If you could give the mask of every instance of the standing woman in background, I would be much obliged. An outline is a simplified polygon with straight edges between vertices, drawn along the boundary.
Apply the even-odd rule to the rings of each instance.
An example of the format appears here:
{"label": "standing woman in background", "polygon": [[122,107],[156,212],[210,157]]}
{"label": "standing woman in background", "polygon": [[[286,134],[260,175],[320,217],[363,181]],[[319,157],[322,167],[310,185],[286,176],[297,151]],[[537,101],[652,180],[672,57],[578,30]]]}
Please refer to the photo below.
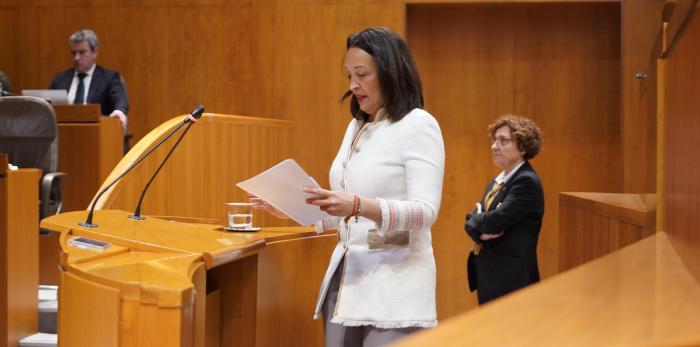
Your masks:
{"label": "standing woman in background", "polygon": [[509,115],[505,115],[489,126],[489,131],[493,162],[504,171],[490,181],[481,200],[475,209],[467,215],[465,230],[475,243],[468,257],[468,276],[470,291],[477,290],[478,302],[482,304],[540,280],[537,262],[537,245],[544,212],[544,193],[539,177],[528,161],[539,153],[542,143],[542,134],[540,128],[532,121],[524,117]]}
{"label": "standing woman in background", "polygon": [[[333,216],[317,224],[318,232],[337,228],[338,240],[322,283],[315,312],[315,319],[323,313],[326,346],[380,346],[391,342],[419,329],[436,326],[436,274],[430,228],[437,218],[441,197],[444,167],[444,147],[440,128],[435,118],[423,109],[422,85],[413,58],[406,43],[394,32],[385,28],[370,28],[348,36],[343,65],[349,82],[349,89],[342,99],[350,98],[350,112],[353,118],[348,125],[338,153],[332,164],[329,175],[330,189],[304,189],[316,197],[307,199],[307,203],[316,205]],[[274,213],[273,208],[262,206]]]}

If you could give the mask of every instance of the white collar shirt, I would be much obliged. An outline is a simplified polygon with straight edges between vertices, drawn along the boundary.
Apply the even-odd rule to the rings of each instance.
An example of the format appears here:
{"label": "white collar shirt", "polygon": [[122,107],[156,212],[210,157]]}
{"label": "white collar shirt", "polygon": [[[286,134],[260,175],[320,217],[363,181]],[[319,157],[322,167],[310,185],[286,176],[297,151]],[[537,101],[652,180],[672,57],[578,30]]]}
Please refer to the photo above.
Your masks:
{"label": "white collar shirt", "polygon": [[[84,87],[84,91],[83,104],[87,104],[88,93],[94,71],[96,67],[96,64],[92,64],[94,65],[86,72],[86,76],[83,80]],[[79,81],[77,69],[76,71],[75,69],[73,78],[68,94],[68,98],[73,105],[76,95]]]}
{"label": "white collar shirt", "polygon": [[503,185],[504,184],[511,178],[514,174],[525,162],[525,160],[523,160],[516,166],[507,174],[503,171],[494,179],[496,183]]}

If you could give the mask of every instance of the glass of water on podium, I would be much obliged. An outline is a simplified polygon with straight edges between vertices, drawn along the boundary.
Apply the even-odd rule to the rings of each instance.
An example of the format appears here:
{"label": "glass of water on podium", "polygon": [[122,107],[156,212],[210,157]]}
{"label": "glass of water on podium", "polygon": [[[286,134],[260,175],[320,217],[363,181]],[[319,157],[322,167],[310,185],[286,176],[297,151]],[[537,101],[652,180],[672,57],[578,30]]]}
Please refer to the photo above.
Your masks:
{"label": "glass of water on podium", "polygon": [[235,202],[230,202],[225,204],[227,208],[227,216],[228,224],[225,230],[232,231],[252,231],[259,230],[259,228],[253,228],[252,223],[253,220],[252,207],[255,203]]}

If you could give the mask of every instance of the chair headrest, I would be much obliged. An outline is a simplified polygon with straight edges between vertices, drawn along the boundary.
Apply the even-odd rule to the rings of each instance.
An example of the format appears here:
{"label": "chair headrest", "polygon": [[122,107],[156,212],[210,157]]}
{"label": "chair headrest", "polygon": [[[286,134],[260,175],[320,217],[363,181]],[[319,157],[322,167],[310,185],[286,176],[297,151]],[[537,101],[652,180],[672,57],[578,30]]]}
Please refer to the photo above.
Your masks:
{"label": "chair headrest", "polygon": [[22,168],[29,167],[40,168],[45,173],[56,172],[58,156],[58,148],[57,127],[55,114],[51,105],[43,99],[26,96],[0,97],[0,152],[8,154],[10,162]]}
{"label": "chair headrest", "polygon": [[0,97],[0,137],[30,138],[39,138],[52,139],[56,137],[57,130],[55,113],[51,105],[46,101],[40,98],[27,96],[9,96],[5,97]]}

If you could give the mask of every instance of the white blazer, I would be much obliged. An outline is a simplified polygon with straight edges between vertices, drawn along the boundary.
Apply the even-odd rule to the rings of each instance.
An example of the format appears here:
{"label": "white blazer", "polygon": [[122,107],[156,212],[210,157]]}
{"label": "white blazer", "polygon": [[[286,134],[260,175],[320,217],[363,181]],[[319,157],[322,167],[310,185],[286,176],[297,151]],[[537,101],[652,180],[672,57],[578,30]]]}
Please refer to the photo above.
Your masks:
{"label": "white blazer", "polygon": [[[436,284],[436,271],[431,240],[431,226],[437,218],[441,198],[445,156],[442,135],[436,119],[423,109],[414,109],[398,122],[390,122],[381,110],[375,122],[363,126],[362,122],[354,119],[349,124],[337,156],[330,169],[330,185],[332,190],[344,191],[366,198],[379,199],[382,215],[381,225],[362,217],[357,223],[352,217],[348,224],[336,218],[318,224],[318,230],[338,225],[338,243],[333,253],[319,293],[314,317],[318,318],[332,277],[343,257],[345,261],[335,313],[330,322],[350,326],[370,325],[381,328],[432,327],[437,324],[435,292]],[[372,228],[376,235],[407,240],[406,244],[370,247],[367,234]]]}

